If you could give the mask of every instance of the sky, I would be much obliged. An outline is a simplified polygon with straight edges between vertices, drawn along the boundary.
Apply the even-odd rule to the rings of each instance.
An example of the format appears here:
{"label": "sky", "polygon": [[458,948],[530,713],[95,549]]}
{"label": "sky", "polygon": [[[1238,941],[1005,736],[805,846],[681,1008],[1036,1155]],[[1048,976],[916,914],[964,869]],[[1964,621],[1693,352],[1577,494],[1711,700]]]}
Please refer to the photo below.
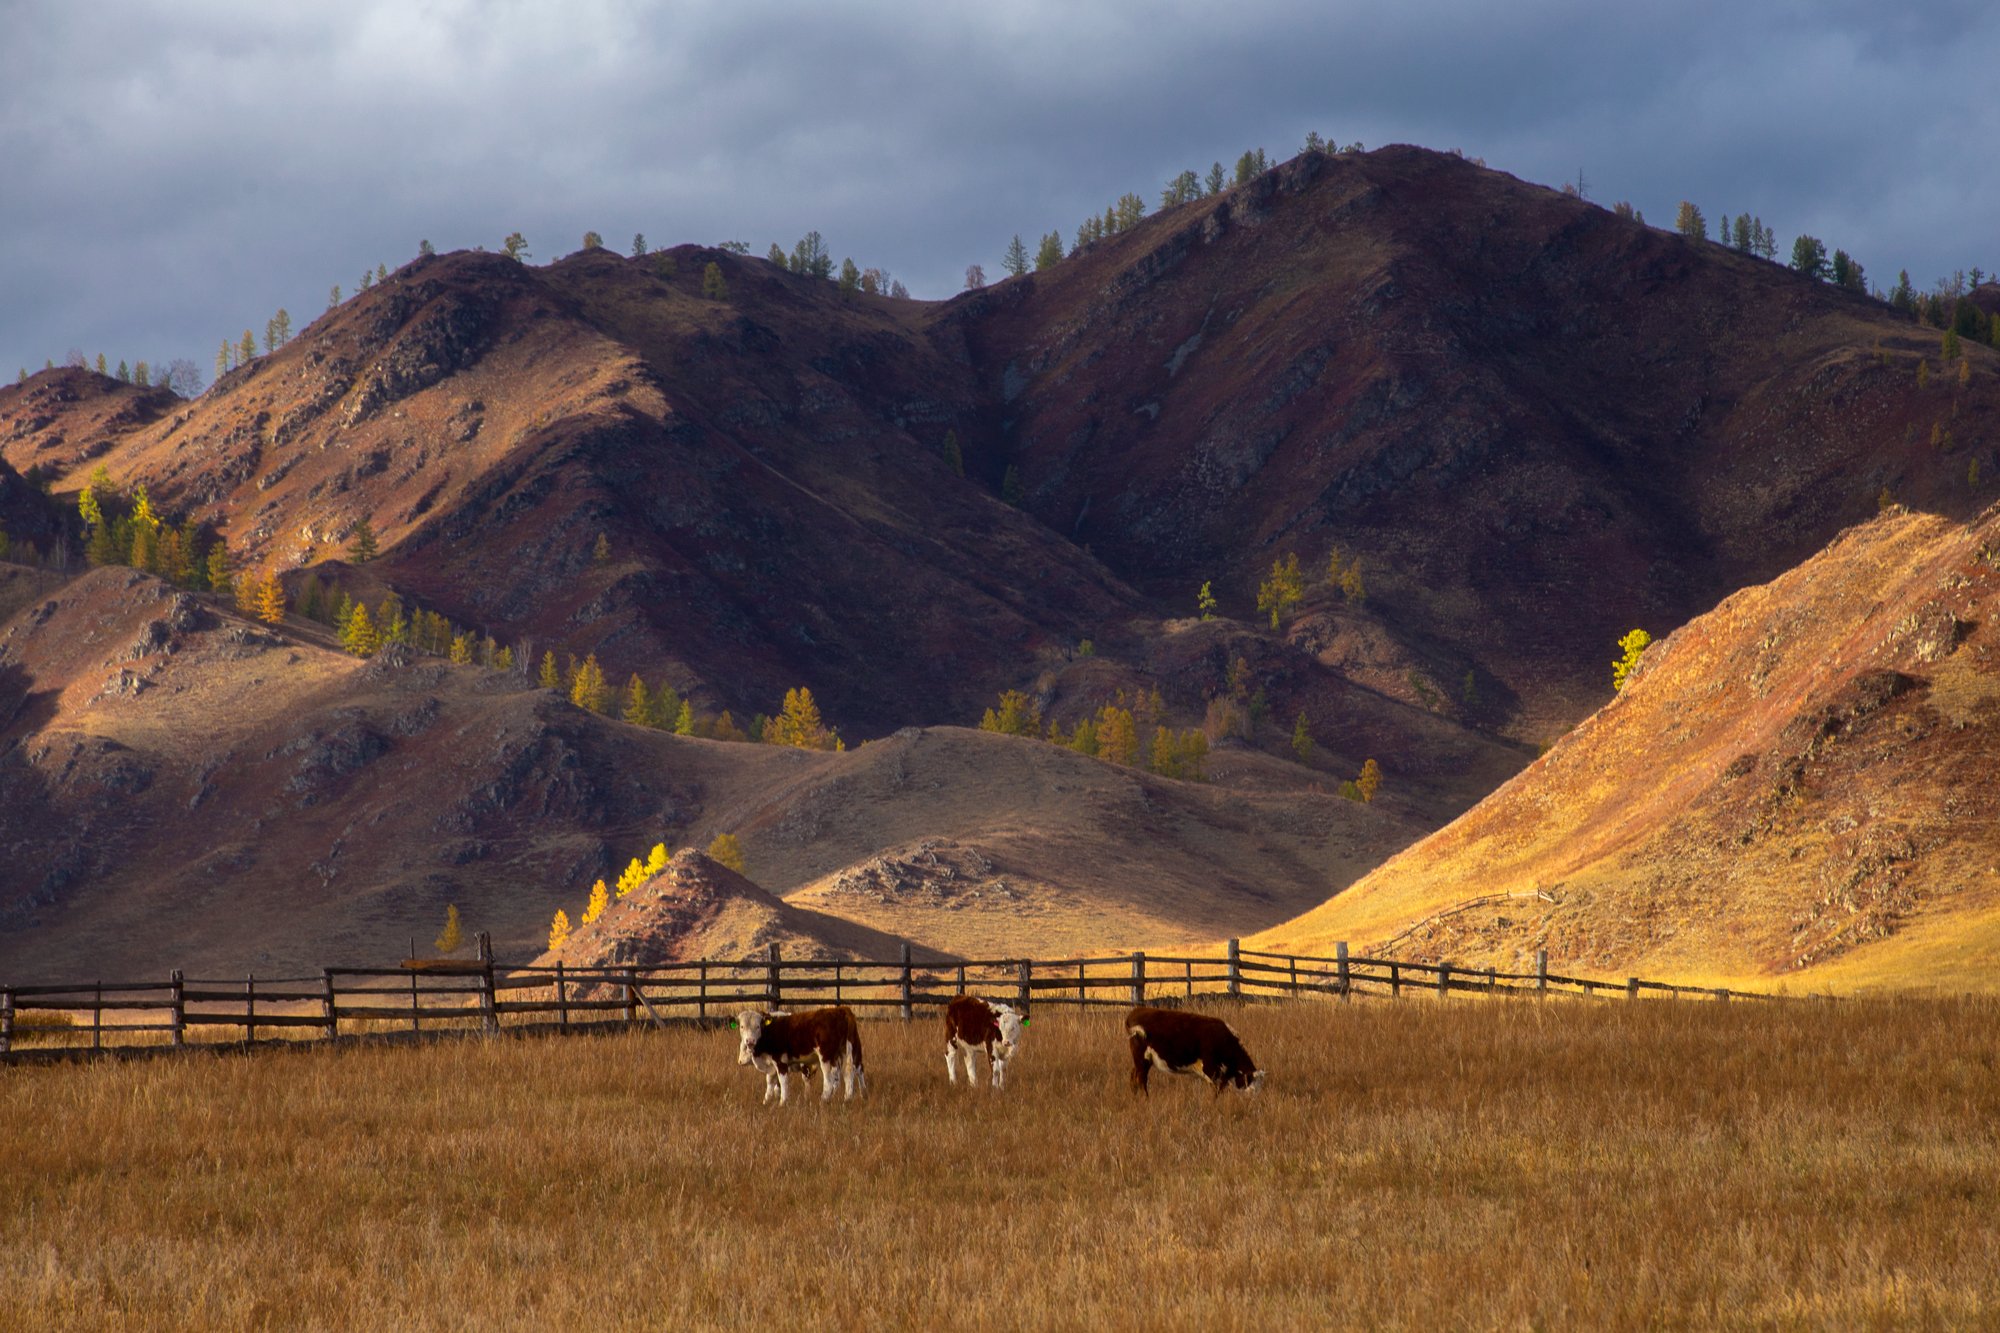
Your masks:
{"label": "sky", "polygon": [[1688,198],[1710,216],[1757,213],[1788,247],[1803,232],[1850,252],[1883,287],[1904,267],[1921,289],[1956,270],[2000,268],[2000,174],[1991,169],[2000,131],[2000,7],[1989,0],[1693,0],[1627,6],[1598,0],[1124,0],[1021,0],[992,4],[617,0],[171,0],[0,0],[0,374],[82,353],[157,364],[185,356],[211,377],[217,345],[287,308],[299,330],[379,263],[396,269],[428,238],[441,252],[526,235],[531,263],[560,258],[596,229],[611,247],[744,240],[756,255],[818,229],[832,255],[885,269],[923,299],[951,296],[973,262],[997,276],[1008,239],[1074,228],[1128,190],[1155,202],[1170,177],[1262,146],[1274,162],[1295,154],[1310,130],[1334,142],[1455,148],[1531,182],[1582,180],[1591,199],[1632,202],[1659,226]]}

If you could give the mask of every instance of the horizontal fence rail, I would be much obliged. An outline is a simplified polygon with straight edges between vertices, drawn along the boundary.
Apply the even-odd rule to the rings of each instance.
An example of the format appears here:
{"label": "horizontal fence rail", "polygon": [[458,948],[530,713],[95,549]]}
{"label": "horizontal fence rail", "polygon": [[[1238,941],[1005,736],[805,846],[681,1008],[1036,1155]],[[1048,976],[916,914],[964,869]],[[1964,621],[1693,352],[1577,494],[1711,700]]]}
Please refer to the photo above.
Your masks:
{"label": "horizontal fence rail", "polygon": [[1342,943],[1331,957],[1244,950],[1233,939],[1221,957],[1131,954],[1051,959],[994,959],[917,963],[906,944],[895,961],[785,959],[775,943],[764,958],[675,962],[627,966],[500,966],[482,934],[477,960],[410,960],[398,967],[329,967],[315,977],[188,978],[176,970],[166,982],[102,982],[0,986],[0,1057],[259,1041],[329,1040],[400,1033],[496,1032],[505,1027],[566,1032],[725,1019],[742,1010],[838,1005],[910,1019],[969,992],[1031,1010],[1041,1006],[1118,1007],[1196,998],[1399,997],[1406,991],[1443,998],[1459,993],[1637,999],[1643,996],[1768,1000],[1773,996],[1627,977],[1623,982],[1549,973],[1544,952],[1528,973],[1352,956]]}

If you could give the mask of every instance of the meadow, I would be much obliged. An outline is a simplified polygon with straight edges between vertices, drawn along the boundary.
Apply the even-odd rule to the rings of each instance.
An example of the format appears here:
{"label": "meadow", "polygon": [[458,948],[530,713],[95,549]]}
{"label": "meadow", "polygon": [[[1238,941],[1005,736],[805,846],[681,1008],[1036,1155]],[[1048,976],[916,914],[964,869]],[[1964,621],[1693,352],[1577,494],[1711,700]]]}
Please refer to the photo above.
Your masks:
{"label": "meadow", "polygon": [[470,1037],[411,1047],[279,1045],[255,1052],[0,1070],[0,1326],[11,1329],[688,1327],[1251,1328],[1619,1328],[1652,1326],[1961,1327],[2000,1320],[2000,1003],[1946,998],[1773,1004],[1412,999],[1244,1005],[1226,1011],[1271,1080],[1257,1098],[1158,1077],[1150,1099],[1130,1094],[1118,1012],[1039,1012],[1004,1093],[946,1085],[937,1020],[864,1023],[869,1089],[857,1103],[760,1105],[761,1078],[738,1066],[728,1030],[634,1030],[589,1037]]}

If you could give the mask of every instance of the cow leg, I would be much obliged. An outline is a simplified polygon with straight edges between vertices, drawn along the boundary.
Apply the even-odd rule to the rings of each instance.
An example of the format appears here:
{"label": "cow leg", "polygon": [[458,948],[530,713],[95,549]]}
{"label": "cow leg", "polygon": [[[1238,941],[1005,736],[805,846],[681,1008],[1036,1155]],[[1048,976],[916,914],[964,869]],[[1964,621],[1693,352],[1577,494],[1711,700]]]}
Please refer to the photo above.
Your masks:
{"label": "cow leg", "polygon": [[859,1090],[859,1074],[858,1059],[851,1043],[843,1046],[841,1065],[843,1089],[843,1100],[852,1100]]}
{"label": "cow leg", "polygon": [[839,1078],[839,1068],[840,1058],[837,1054],[829,1058],[824,1052],[820,1060],[823,1084],[822,1102],[831,1101]]}
{"label": "cow leg", "polygon": [[[945,1060],[949,1082],[955,1085],[957,1081],[957,1058],[958,1044],[953,1040],[948,1038],[945,1054]],[[971,1077],[969,1068],[967,1078]]]}
{"label": "cow leg", "polygon": [[989,1053],[989,1061],[991,1072],[991,1081],[994,1089],[999,1090],[1004,1086],[1004,1071],[1007,1062],[995,1053]]}
{"label": "cow leg", "polygon": [[788,1104],[790,1070],[782,1065],[777,1073],[781,1107]]}
{"label": "cow leg", "polygon": [[1147,1042],[1143,1034],[1134,1031],[1130,1039],[1130,1047],[1133,1058],[1134,1066],[1131,1076],[1131,1086],[1134,1093],[1145,1094],[1149,1092],[1149,1077],[1151,1065],[1147,1057]]}

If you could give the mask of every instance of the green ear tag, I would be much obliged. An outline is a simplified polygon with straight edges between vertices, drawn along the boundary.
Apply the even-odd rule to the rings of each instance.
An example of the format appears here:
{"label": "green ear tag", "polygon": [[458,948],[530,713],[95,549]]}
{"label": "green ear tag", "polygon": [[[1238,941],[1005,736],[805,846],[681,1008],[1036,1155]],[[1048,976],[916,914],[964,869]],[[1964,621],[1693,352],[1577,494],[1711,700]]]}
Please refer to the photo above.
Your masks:
{"label": "green ear tag", "polygon": [[738,1030],[738,1024],[736,1020],[731,1020],[728,1027],[732,1030]]}

